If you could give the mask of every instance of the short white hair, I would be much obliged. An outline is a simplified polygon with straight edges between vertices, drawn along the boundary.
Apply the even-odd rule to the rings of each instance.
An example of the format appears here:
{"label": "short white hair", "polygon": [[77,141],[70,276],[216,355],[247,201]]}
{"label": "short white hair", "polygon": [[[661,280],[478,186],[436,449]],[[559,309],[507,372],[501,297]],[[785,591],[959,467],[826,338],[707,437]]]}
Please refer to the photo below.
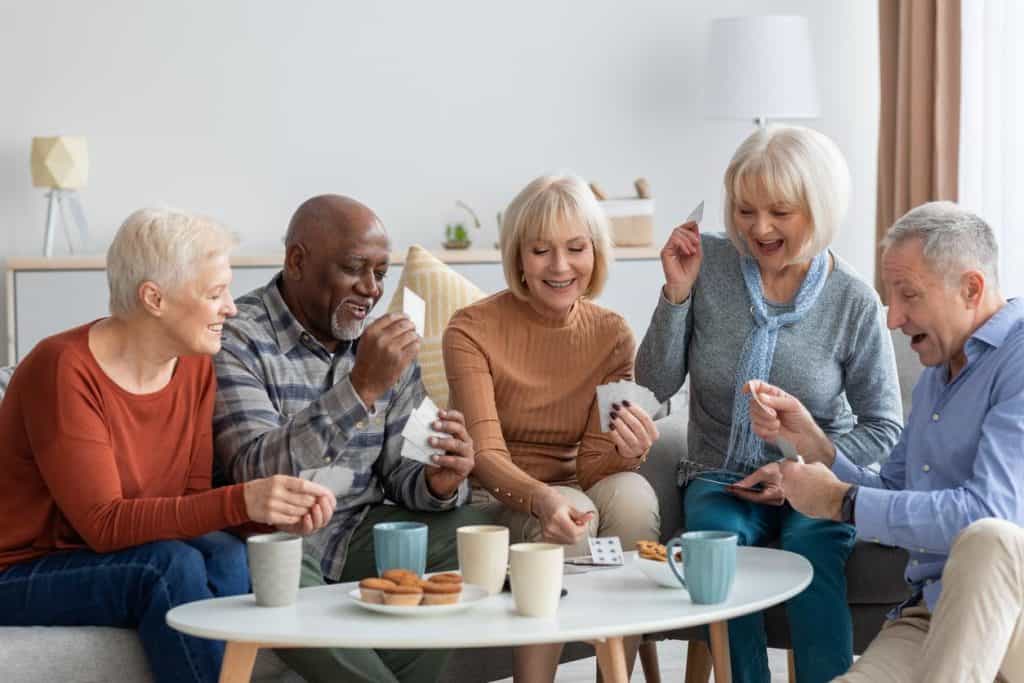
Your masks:
{"label": "short white hair", "polygon": [[805,127],[772,125],[755,131],[737,149],[725,173],[724,182],[725,197],[724,216],[726,232],[740,253],[749,254],[749,250],[733,219],[737,203],[746,201],[751,192],[761,190],[773,199],[798,208],[807,213],[812,223],[812,234],[803,254],[811,258],[829,246],[837,236],[848,207],[851,181],[849,169],[842,153],[831,139],[819,132]]}
{"label": "short white hair", "polygon": [[500,231],[499,242],[506,281],[511,292],[520,299],[526,300],[530,294],[522,281],[523,272],[522,255],[524,245],[533,240],[550,238],[567,225],[577,225],[590,235],[594,252],[594,266],[588,287],[584,295],[591,298],[597,297],[603,290],[613,258],[612,244],[608,219],[586,182],[575,174],[543,175],[530,182],[512,201],[505,212]]}
{"label": "short white hair", "polygon": [[148,208],[135,211],[121,225],[107,252],[106,267],[110,296],[110,310],[113,316],[127,317],[136,312],[140,303],[138,295],[139,287],[146,281],[154,282],[165,292],[175,291],[194,277],[198,268],[209,259],[228,253],[237,243],[236,236],[212,219],[178,210],[162,208]]}
{"label": "short white hair", "polygon": [[886,234],[881,244],[883,250],[917,238],[921,240],[923,257],[933,272],[943,276],[947,286],[957,286],[963,273],[967,270],[979,270],[994,288],[998,288],[998,244],[992,228],[980,217],[949,201],[936,201],[923,204],[909,211],[896,221]]}

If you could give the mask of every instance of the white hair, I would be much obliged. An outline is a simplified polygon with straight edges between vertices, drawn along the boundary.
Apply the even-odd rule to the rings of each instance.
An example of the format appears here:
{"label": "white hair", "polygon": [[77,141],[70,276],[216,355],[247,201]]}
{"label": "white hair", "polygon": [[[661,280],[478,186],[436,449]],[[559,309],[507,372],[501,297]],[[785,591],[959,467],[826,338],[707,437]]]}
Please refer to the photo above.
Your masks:
{"label": "white hair", "polygon": [[922,243],[922,254],[932,271],[943,275],[948,286],[957,286],[964,271],[978,269],[993,288],[998,288],[998,245],[991,227],[978,216],[949,201],[936,201],[923,204],[909,211],[896,221],[888,231],[881,244],[883,250],[900,245],[912,239],[920,239]]}
{"label": "white hair", "polygon": [[596,297],[603,291],[613,257],[608,219],[586,182],[575,174],[541,176],[530,182],[512,201],[505,212],[500,231],[499,242],[506,282],[511,292],[517,297],[524,300],[530,296],[523,282],[522,250],[525,244],[533,240],[550,238],[566,225],[577,225],[590,235],[594,251],[594,267],[585,296]]}
{"label": "white hair", "polygon": [[124,317],[132,315],[139,307],[138,289],[146,281],[154,282],[165,292],[175,291],[194,277],[197,269],[209,259],[229,252],[237,243],[235,235],[212,219],[177,210],[148,208],[135,211],[121,225],[107,252],[107,275],[110,294],[110,310],[113,315]]}
{"label": "white hair", "polygon": [[817,255],[833,242],[847,211],[851,184],[850,173],[844,157],[833,141],[821,133],[805,127],[772,125],[755,131],[739,146],[731,160],[724,177],[725,200],[724,205],[724,220],[728,236],[741,253],[749,254],[747,245],[734,222],[735,205],[745,201],[751,192],[761,190],[774,199],[799,208],[810,217],[813,232],[804,253],[808,256]]}

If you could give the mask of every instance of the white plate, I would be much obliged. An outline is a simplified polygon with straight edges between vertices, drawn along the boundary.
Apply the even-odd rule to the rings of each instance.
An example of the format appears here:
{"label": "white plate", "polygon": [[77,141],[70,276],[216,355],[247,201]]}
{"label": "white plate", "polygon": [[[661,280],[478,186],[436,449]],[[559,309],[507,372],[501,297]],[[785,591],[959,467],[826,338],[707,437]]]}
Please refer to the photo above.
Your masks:
{"label": "white plate", "polygon": [[634,563],[643,573],[650,580],[660,586],[677,589],[684,589],[669,566],[668,562],[662,562],[636,557]]}
{"label": "white plate", "polygon": [[453,604],[402,606],[368,603],[361,600],[359,587],[355,588],[348,592],[348,597],[360,606],[368,610],[385,614],[400,616],[432,616],[455,612],[466,609],[489,597],[485,589],[473,584],[463,584],[461,598],[459,602]]}

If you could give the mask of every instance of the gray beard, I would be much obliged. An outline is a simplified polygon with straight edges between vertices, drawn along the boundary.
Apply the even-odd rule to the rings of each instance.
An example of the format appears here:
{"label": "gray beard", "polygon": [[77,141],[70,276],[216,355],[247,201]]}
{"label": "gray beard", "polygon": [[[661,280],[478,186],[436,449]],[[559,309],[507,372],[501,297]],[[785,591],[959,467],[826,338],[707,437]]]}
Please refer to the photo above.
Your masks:
{"label": "gray beard", "polygon": [[352,341],[360,337],[370,317],[359,320],[354,320],[343,323],[339,320],[343,314],[342,309],[342,305],[339,305],[332,316],[331,321],[331,332],[333,337],[340,341]]}

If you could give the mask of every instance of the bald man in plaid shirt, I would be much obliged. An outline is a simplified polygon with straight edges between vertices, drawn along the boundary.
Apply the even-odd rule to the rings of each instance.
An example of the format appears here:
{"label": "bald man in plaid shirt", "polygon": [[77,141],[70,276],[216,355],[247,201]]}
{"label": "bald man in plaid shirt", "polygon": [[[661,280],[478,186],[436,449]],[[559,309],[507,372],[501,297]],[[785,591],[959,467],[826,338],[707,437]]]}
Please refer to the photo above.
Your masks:
{"label": "bald man in plaid shirt", "polygon": [[[269,284],[237,299],[238,316],[225,322],[222,349],[216,359],[218,394],[214,419],[216,457],[226,477],[235,482],[281,473],[308,478],[331,489],[337,496],[336,512],[324,529],[305,540],[302,586],[354,580],[376,575],[372,535],[373,524],[391,521],[416,521],[429,524],[428,571],[456,568],[455,529],[463,525],[489,522],[482,512],[468,506],[468,476],[474,465],[474,449],[460,412],[441,410],[433,427],[448,436],[431,444],[445,451],[431,468],[401,455],[403,427],[426,395],[416,360],[420,341],[412,322],[403,314],[387,314],[368,324],[368,314],[382,296],[391,243],[375,213],[353,199],[325,194],[306,201],[294,213],[287,232],[284,268]],[[432,681],[438,678],[449,653],[443,651],[295,650],[278,650],[279,656],[309,681]]]}

